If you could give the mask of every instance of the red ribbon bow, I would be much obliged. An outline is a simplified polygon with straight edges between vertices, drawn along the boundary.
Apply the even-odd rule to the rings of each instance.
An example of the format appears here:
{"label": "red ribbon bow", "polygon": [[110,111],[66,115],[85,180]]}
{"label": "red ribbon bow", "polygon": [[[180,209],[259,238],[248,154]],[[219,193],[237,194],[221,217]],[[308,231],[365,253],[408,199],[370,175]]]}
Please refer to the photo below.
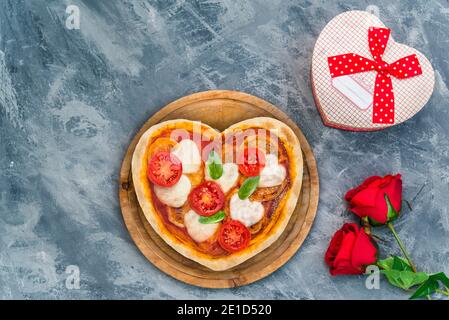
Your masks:
{"label": "red ribbon bow", "polygon": [[390,35],[390,29],[386,28],[382,28],[370,27],[368,32],[369,48],[374,60],[363,57],[354,53],[350,53],[329,57],[328,62],[329,67],[332,78],[363,72],[376,71],[377,75],[375,82],[373,102],[373,123],[382,124],[394,123],[394,97],[391,75],[399,79],[405,79],[423,74],[417,55],[413,54],[402,58],[390,64],[382,60],[382,56],[387,46]]}

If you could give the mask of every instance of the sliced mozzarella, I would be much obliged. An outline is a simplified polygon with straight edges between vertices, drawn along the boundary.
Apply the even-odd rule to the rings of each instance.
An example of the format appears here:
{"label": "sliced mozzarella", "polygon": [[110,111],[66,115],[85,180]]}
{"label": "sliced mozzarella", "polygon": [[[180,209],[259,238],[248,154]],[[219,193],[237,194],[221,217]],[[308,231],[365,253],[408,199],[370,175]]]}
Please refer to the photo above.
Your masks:
{"label": "sliced mozzarella", "polygon": [[263,205],[259,202],[253,202],[248,199],[242,200],[239,198],[238,194],[234,194],[231,198],[230,203],[230,215],[232,219],[242,222],[245,226],[249,227],[255,224],[260,221],[263,217],[264,213],[264,209]]}
{"label": "sliced mozzarella", "polygon": [[199,222],[200,216],[191,210],[185,214],[184,219],[184,225],[186,226],[188,234],[197,242],[201,242],[205,241],[214,235],[217,230],[219,226],[219,223],[205,224]]}
{"label": "sliced mozzarella", "polygon": [[174,186],[170,187],[163,187],[154,185],[154,191],[159,200],[166,205],[173,207],[181,207],[187,200],[191,187],[191,183],[188,177],[183,174],[180,179]]}
{"label": "sliced mozzarella", "polygon": [[194,173],[198,171],[200,167],[201,163],[201,156],[198,147],[195,142],[189,139],[185,139],[181,141],[173,148],[172,153],[178,157],[182,163],[183,169],[183,173]]}
{"label": "sliced mozzarella", "polygon": [[279,164],[277,156],[273,154],[266,154],[266,161],[265,166],[262,170],[260,174],[260,179],[258,187],[271,187],[279,185],[283,182],[286,177],[286,168],[282,165]]}
{"label": "sliced mozzarella", "polygon": [[215,180],[212,179],[207,168],[205,170],[205,179],[207,180],[214,181],[218,183],[222,189],[224,193],[228,192],[231,188],[235,186],[238,180],[239,176],[238,166],[236,164],[232,163],[226,163],[224,164],[223,165],[223,173],[221,177],[219,179]]}

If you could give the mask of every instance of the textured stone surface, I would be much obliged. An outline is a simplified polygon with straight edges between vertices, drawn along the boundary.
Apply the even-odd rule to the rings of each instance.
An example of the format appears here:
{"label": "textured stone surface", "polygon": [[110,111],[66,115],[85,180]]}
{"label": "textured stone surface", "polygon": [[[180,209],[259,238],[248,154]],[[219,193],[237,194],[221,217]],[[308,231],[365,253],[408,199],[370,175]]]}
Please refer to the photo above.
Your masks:
{"label": "textured stone surface", "polygon": [[[347,189],[357,184],[368,175],[401,172],[405,181],[404,195],[412,204],[413,211],[406,209],[396,226],[419,267],[429,271],[449,271],[449,214],[447,205],[449,172],[449,107],[447,41],[449,34],[449,9],[447,1],[379,1],[381,19],[392,29],[395,39],[417,48],[428,56],[436,70],[436,87],[430,102],[416,117],[402,125],[377,133],[350,133],[324,127],[315,108],[310,89],[309,69],[313,45],[320,31],[333,16],[348,9],[366,9],[367,1],[215,1],[135,0],[111,1],[101,0],[31,1],[1,0],[0,8],[0,298],[264,298],[284,299],[345,298],[379,299],[406,298],[407,294],[381,281],[381,290],[366,290],[363,276],[330,278],[323,262],[323,255],[331,235],[345,220],[355,220],[346,212],[342,197]],[[142,256],[129,237],[119,210],[117,188],[119,166],[130,139],[147,118],[162,106],[186,94],[214,88],[241,90],[261,97],[277,105],[295,120],[309,139],[318,161],[321,189],[319,208],[315,224],[303,247],[284,267],[265,279],[243,288],[224,290],[207,290],[185,285],[161,273]],[[65,7],[70,4],[78,5],[81,12],[81,30],[67,30]],[[67,265],[77,265],[81,273],[81,289],[68,291],[65,284]],[[388,232],[378,230],[384,238],[381,249],[399,252]]]}

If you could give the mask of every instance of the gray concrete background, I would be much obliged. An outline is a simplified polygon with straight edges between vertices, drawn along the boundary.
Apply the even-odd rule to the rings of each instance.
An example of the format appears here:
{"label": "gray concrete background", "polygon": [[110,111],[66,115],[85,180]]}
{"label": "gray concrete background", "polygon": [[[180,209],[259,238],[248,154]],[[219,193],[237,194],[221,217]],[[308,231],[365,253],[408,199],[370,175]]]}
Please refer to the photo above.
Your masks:
{"label": "gray concrete background", "polygon": [[[404,178],[404,197],[411,202],[413,211],[405,209],[396,226],[419,268],[428,271],[449,271],[449,214],[448,210],[449,150],[448,70],[449,6],[447,1],[378,1],[381,19],[390,27],[396,40],[415,47],[427,55],[436,70],[435,91],[428,105],[410,121],[380,133],[350,133],[324,127],[315,108],[310,89],[309,69],[313,45],[320,31],[333,16],[350,9],[364,10],[372,1],[257,1],[213,0],[203,1],[147,0],[97,1],[91,0],[49,1],[1,0],[0,8],[0,298],[41,298],[45,299],[82,298],[140,298],[247,299],[260,298],[287,299],[388,299],[407,298],[408,294],[381,281],[381,290],[366,290],[363,276],[330,277],[322,259],[331,235],[345,221],[355,221],[346,210],[342,198],[346,190],[362,181],[368,175],[401,172]],[[238,289],[218,290],[201,289],[180,283],[157,270],[140,253],[131,240],[122,220],[118,203],[117,182],[120,163],[130,140],[145,120],[161,107],[175,99],[194,92],[215,88],[241,90],[268,100],[289,114],[302,129],[312,146],[318,162],[321,187],[319,210],[312,230],[300,251],[281,269],[261,281]],[[81,30],[67,30],[65,7],[70,4],[79,6],[81,13]],[[81,278],[79,290],[67,290],[65,269],[70,265],[79,266]],[[380,244],[382,252],[399,253],[394,241],[386,230],[377,230],[386,242]]]}

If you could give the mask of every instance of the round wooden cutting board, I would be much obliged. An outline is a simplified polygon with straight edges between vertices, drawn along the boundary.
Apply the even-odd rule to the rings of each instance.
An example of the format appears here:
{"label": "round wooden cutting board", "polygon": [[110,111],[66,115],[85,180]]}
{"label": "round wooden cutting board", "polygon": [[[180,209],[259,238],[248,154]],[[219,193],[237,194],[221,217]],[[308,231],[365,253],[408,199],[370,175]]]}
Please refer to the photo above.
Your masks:
{"label": "round wooden cutting board", "polygon": [[[133,139],[127,151],[121,167],[119,188],[120,204],[125,223],[135,243],[148,260],[165,273],[185,283],[208,288],[227,288],[240,286],[248,284],[267,276],[285,264],[298,250],[310,230],[317,210],[319,194],[319,182],[317,168],[314,156],[310,146],[301,131],[289,117],[273,105],[259,98],[241,92],[216,90],[193,94],[182,98],[168,105],[152,116],[144,125]],[[262,116],[272,117],[282,121],[291,127],[298,137],[302,147],[304,162],[304,171],[301,194],[298,203],[284,232],[275,243],[254,257],[229,270],[223,271],[213,271],[199,264],[184,257],[173,249],[155,233],[145,218],[141,210],[134,191],[131,170],[131,161],[134,150],[142,134],[153,125],[165,120],[176,119],[187,119],[201,121],[221,131],[235,123],[247,119]]]}

